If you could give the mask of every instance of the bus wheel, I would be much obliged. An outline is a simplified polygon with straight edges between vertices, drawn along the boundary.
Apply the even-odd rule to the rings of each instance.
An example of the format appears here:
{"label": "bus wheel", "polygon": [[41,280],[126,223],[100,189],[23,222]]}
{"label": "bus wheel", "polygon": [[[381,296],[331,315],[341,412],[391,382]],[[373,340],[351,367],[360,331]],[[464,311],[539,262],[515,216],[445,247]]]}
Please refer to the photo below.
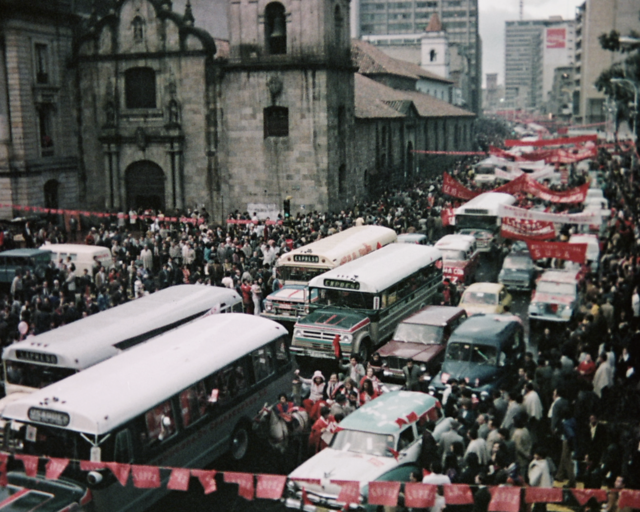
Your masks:
{"label": "bus wheel", "polygon": [[248,451],[250,442],[249,433],[246,423],[239,423],[236,427],[233,433],[231,441],[231,448],[230,452],[233,459],[237,461],[244,459]]}

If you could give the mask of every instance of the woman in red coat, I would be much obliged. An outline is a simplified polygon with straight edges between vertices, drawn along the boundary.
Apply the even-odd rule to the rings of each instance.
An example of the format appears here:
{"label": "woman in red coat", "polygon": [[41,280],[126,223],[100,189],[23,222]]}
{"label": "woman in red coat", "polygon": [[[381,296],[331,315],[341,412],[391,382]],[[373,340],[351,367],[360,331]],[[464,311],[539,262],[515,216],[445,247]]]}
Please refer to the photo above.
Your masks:
{"label": "woman in red coat", "polygon": [[326,432],[331,432],[332,428],[335,423],[333,418],[330,414],[330,409],[327,407],[322,407],[320,413],[320,417],[316,420],[311,429],[311,432],[309,438],[309,447],[315,454],[326,447],[327,447],[327,443],[322,439],[322,435]]}

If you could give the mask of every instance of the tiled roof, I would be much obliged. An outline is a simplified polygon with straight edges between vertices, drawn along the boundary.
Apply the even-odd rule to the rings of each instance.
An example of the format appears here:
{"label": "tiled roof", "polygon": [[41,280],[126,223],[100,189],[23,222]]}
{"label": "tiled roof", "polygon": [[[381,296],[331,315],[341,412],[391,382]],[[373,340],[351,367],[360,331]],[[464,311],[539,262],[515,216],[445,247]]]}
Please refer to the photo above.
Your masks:
{"label": "tiled roof", "polygon": [[472,117],[476,114],[457,107],[434,97],[420,92],[397,90],[389,87],[364,76],[359,73],[355,73],[355,114],[357,118],[365,119],[386,118],[399,118],[406,117],[410,112],[411,103],[421,117]]}
{"label": "tiled roof", "polygon": [[423,69],[417,65],[391,57],[373,45],[363,40],[352,39],[352,58],[355,64],[358,68],[358,72],[364,75],[384,74],[416,79],[425,79],[437,81],[449,84],[453,83],[452,81]]}

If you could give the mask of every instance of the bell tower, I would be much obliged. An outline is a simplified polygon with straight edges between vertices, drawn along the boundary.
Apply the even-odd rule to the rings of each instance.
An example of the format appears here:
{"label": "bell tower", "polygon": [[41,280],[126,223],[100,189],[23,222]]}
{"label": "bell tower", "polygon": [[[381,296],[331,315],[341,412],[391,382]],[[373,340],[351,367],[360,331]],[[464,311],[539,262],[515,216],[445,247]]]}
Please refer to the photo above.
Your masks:
{"label": "bell tower", "polygon": [[229,0],[229,59],[225,69],[221,93],[227,110],[221,117],[221,158],[225,158],[224,174],[221,178],[222,190],[235,204],[262,205],[280,210],[285,198],[291,196],[291,215],[310,210],[326,210],[346,207],[362,186],[353,175],[352,150],[354,135],[354,68],[351,61],[351,47],[349,23],[349,0]]}

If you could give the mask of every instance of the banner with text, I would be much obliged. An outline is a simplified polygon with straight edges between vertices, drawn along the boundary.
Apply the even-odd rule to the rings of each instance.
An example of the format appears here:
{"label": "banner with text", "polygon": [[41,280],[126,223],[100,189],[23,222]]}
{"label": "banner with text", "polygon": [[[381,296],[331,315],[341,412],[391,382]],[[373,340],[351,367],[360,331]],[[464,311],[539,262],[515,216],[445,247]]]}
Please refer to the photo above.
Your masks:
{"label": "banner with text", "polygon": [[472,191],[463,185],[458,181],[447,173],[445,172],[443,176],[444,179],[443,182],[442,192],[447,195],[461,199],[467,200],[471,199],[480,193]]}
{"label": "banner with text", "polygon": [[509,217],[521,220],[538,221],[544,221],[562,224],[571,224],[590,225],[600,223],[600,213],[595,211],[584,212],[575,214],[559,213],[553,213],[530,210],[507,205],[500,205],[498,215],[500,218]]}
{"label": "banner with text", "polygon": [[564,242],[542,242],[531,240],[526,240],[532,260],[550,258],[574,262],[582,264],[586,261],[586,256],[587,244],[576,244]]}
{"label": "banner with text", "polygon": [[535,240],[539,241],[548,240],[553,240],[556,236],[554,224],[552,222],[542,221],[521,220],[514,218],[506,217],[502,219],[501,230],[501,236],[506,239],[521,240]]}

